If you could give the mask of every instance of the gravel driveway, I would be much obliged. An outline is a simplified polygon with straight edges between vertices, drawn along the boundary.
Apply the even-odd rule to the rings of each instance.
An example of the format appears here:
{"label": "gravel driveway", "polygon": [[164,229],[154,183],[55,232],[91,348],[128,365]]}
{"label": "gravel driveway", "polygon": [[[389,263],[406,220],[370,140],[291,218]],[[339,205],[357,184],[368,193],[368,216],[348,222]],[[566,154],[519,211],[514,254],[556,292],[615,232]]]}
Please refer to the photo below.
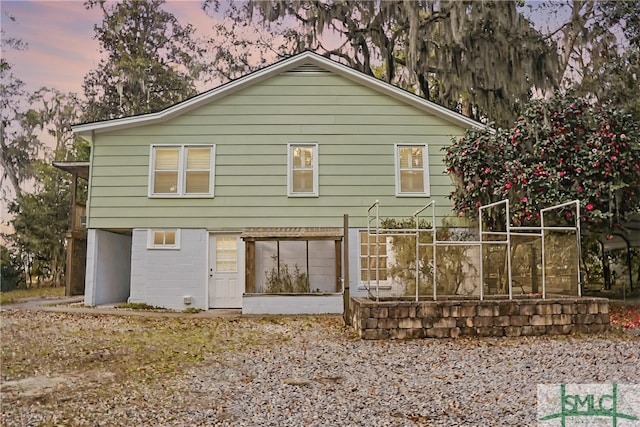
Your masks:
{"label": "gravel driveway", "polygon": [[430,339],[411,341],[363,341],[343,329],[341,317],[248,317],[217,319],[143,319],[136,317],[18,311],[4,311],[2,315],[2,426],[66,425],[135,426],[144,425],[195,426],[536,426],[536,386],[545,383],[640,383],[640,338],[619,331],[597,336],[460,339]]}

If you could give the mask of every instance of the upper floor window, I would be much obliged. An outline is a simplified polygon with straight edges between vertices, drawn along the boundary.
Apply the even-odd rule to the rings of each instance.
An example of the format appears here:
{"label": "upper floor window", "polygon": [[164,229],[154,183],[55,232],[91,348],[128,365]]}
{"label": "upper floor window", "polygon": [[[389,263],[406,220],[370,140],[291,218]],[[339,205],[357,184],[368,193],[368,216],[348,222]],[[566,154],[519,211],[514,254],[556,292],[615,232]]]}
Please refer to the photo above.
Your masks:
{"label": "upper floor window", "polygon": [[318,143],[292,143],[288,145],[288,196],[318,197]]}
{"label": "upper floor window", "polygon": [[426,144],[395,144],[396,152],[395,156],[396,160],[396,196],[430,196],[429,185],[428,156],[428,148]]}
{"label": "upper floor window", "polygon": [[214,167],[215,145],[186,145],[166,146],[156,145],[151,147],[151,158],[149,195],[165,197],[212,197],[214,192]]}

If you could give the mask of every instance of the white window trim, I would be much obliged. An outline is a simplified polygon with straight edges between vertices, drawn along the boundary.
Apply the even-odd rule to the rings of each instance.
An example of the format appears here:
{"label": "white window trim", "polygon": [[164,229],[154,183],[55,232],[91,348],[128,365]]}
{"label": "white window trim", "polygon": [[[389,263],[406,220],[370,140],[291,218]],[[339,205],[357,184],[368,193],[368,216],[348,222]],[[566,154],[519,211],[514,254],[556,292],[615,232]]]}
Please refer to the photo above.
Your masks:
{"label": "white window trim", "polygon": [[[387,280],[380,280],[378,287],[376,281],[372,280],[370,283],[370,290],[374,290],[377,288],[381,290],[388,290],[392,288],[392,280],[389,275],[390,254],[391,246],[389,240],[390,239],[386,239],[387,267]],[[362,259],[361,248],[363,243],[362,240],[362,233],[368,231],[365,229],[361,230],[358,230],[358,244],[357,248],[358,268],[357,272],[358,276],[358,290],[367,290],[367,281],[362,280]]]}
{"label": "white window trim", "polygon": [[[215,166],[216,144],[153,144],[150,147],[149,166],[148,198],[214,198],[215,170]],[[185,194],[186,184],[186,172],[187,158],[185,154],[187,148],[210,148],[211,152],[210,161],[210,169],[209,184],[210,192],[205,194]],[[176,193],[153,193],[155,173],[155,165],[156,161],[155,154],[155,148],[178,148],[179,152],[178,165],[178,187],[179,191]]]}
{"label": "white window trim", "polygon": [[[318,161],[319,153],[318,149],[319,143],[302,142],[297,143],[287,143],[287,193],[288,197],[319,197],[318,172]],[[308,193],[293,192],[293,147],[306,147],[313,147],[313,162],[312,166],[313,170],[313,191]]]}
{"label": "white window trim", "polygon": [[[160,250],[180,250],[180,229],[166,229],[147,229],[147,249]],[[159,245],[154,244],[154,232],[175,232],[175,245],[169,245],[165,244]]]}
{"label": "white window trim", "polygon": [[[395,168],[396,197],[430,197],[430,184],[428,144],[422,143],[394,143]],[[423,183],[425,191],[423,192],[401,192],[400,167],[400,160],[399,149],[402,147],[423,147],[423,177],[424,181]]]}

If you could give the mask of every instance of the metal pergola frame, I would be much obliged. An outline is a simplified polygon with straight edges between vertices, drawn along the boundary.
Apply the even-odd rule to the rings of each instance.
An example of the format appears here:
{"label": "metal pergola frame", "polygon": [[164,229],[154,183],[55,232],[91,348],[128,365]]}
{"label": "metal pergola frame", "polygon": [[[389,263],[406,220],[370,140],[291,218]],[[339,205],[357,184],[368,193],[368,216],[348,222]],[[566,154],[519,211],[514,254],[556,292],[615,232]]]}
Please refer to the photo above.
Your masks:
{"label": "metal pergola frame", "polygon": [[[580,206],[579,199],[545,208],[540,210],[541,225],[529,227],[516,227],[511,224],[509,199],[480,206],[479,211],[479,226],[478,230],[479,240],[450,241],[437,239],[436,217],[435,213],[436,203],[432,201],[415,211],[412,216],[415,228],[385,229],[380,227],[380,204],[377,199],[367,210],[367,257],[371,257],[371,241],[370,236],[375,236],[376,258],[375,269],[371,269],[371,263],[367,262],[367,280],[365,285],[369,298],[380,300],[380,277],[379,273],[380,259],[380,241],[379,236],[415,236],[416,241],[415,276],[416,285],[415,300],[419,301],[419,259],[420,247],[432,246],[434,264],[433,273],[433,301],[437,300],[437,270],[436,266],[437,246],[476,246],[480,248],[479,283],[479,299],[484,300],[484,280],[482,254],[485,245],[506,245],[507,252],[508,298],[513,300],[512,260],[511,241],[512,236],[531,236],[540,238],[542,247],[542,299],[546,299],[546,275],[545,234],[550,231],[564,231],[576,233],[577,263],[577,295],[582,296],[581,286],[582,282],[580,266],[581,237],[580,228]],[[483,214],[487,209],[497,208],[502,206],[505,210],[506,217],[505,231],[499,231],[485,230],[482,222]],[[572,206],[575,210],[574,216],[574,226],[551,226],[545,225],[545,214],[560,209],[564,209]],[[420,229],[420,215],[431,207],[431,228]],[[432,243],[420,243],[420,232],[432,232]],[[504,236],[505,240],[485,240],[485,236]],[[375,271],[375,296],[372,291],[371,271]]]}

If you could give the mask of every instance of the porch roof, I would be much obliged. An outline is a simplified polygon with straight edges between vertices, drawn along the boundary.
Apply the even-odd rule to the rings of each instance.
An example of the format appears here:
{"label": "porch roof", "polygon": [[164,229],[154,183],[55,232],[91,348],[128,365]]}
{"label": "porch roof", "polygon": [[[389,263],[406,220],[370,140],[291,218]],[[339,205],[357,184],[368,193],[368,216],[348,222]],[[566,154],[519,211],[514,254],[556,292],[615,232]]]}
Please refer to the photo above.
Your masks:
{"label": "porch roof", "polygon": [[57,168],[73,174],[88,180],[89,176],[89,161],[71,161],[69,162],[53,162],[53,166]]}
{"label": "porch roof", "polygon": [[343,236],[343,229],[331,227],[272,227],[268,228],[248,228],[241,234],[241,238],[246,241],[267,240],[342,240]]}

